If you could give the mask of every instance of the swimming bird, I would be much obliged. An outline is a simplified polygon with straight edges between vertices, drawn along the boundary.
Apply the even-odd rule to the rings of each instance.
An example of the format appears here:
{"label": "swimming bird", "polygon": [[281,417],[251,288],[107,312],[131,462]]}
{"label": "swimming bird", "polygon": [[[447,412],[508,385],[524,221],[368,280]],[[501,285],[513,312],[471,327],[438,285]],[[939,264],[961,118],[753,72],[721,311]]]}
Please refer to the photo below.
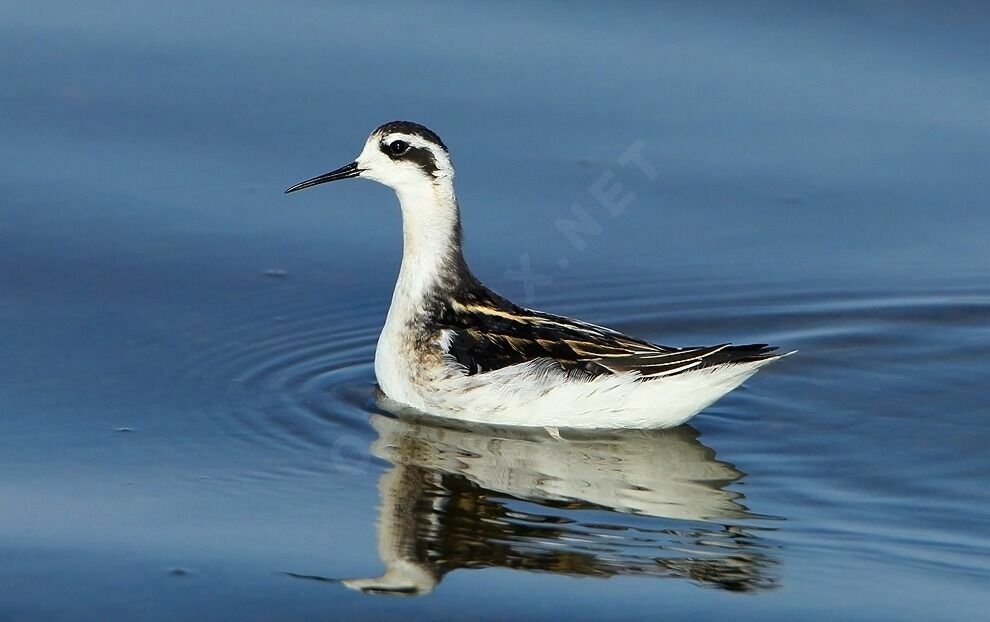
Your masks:
{"label": "swimming bird", "polygon": [[433,415],[490,424],[542,427],[557,437],[560,428],[610,429],[671,427],[683,423],[752,376],[757,370],[784,355],[766,344],[671,347],[650,343],[608,328],[519,306],[487,288],[470,271],[463,255],[461,221],[454,186],[454,169],[448,149],[436,133],[417,123],[395,120],[373,130],[355,162],[287,188],[286,194],[336,180],[360,178],[376,181],[395,190],[401,207],[403,226],[403,257],[387,317],[376,348],[374,367],[379,386],[390,401]]}

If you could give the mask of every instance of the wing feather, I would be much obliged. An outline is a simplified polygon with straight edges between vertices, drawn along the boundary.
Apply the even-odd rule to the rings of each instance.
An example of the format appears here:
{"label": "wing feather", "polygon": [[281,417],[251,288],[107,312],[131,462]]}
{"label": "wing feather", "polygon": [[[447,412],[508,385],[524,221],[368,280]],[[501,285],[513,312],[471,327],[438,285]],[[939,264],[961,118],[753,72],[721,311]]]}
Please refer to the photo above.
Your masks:
{"label": "wing feather", "polygon": [[619,373],[634,372],[646,378],[662,377],[715,365],[761,360],[774,357],[776,348],[761,344],[735,346],[726,343],[713,346],[678,348],[649,343],[600,326],[519,307],[493,294],[486,296],[474,296],[469,304],[451,300],[438,324],[450,334],[447,352],[471,374],[481,373],[520,363],[543,359],[566,371],[578,371],[594,376]]}

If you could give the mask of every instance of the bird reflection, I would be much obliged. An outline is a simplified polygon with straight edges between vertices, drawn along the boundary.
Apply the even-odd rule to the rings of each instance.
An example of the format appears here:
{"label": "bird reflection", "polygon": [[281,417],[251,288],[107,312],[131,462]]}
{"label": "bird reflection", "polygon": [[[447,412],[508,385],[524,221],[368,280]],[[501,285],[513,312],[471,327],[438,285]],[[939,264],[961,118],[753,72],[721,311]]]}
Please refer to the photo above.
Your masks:
{"label": "bird reflection", "polygon": [[776,586],[774,548],[757,537],[767,527],[752,524],[756,518],[742,503],[742,494],[724,488],[744,475],[731,464],[715,459],[715,451],[699,442],[697,430],[686,426],[670,430],[584,434],[555,439],[543,432],[439,426],[419,420],[373,415],[372,424],[379,434],[371,452],[394,465],[380,478],[379,554],[386,570],[380,577],[344,580],[346,587],[368,593],[410,595],[430,593],[447,573],[457,569],[495,567],[593,577],[628,575],[685,578],[704,585],[731,591],[759,591]]}

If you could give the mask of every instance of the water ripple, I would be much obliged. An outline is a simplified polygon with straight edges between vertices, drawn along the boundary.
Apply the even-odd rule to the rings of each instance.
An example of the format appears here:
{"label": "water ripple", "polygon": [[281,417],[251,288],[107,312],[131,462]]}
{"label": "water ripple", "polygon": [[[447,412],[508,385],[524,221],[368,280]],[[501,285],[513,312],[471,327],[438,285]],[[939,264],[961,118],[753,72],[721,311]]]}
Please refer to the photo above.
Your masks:
{"label": "water ripple", "polygon": [[[976,447],[983,394],[979,380],[959,373],[987,353],[987,339],[973,340],[990,311],[990,291],[976,287],[910,292],[811,292],[785,288],[757,294],[744,288],[725,288],[704,296],[646,281],[574,283],[571,296],[550,297],[533,305],[581,317],[674,345],[723,341],[767,341],[800,350],[800,354],[770,369],[699,417],[696,424],[717,440],[751,476],[746,484],[763,503],[753,511],[792,519],[800,511],[832,511],[830,532],[807,528],[804,539],[830,538],[821,548],[860,546],[862,555],[890,559],[896,555],[924,567],[924,552],[935,542],[952,542],[949,525],[963,522],[956,510],[970,503],[972,465],[915,432],[922,426],[946,438],[945,447]],[[315,474],[351,472],[370,486],[371,474],[381,469],[370,448],[377,435],[368,418],[380,410],[375,401],[373,363],[375,344],[386,309],[384,301],[370,297],[351,297],[345,305],[301,304],[291,309],[268,302],[243,305],[241,314],[214,325],[194,325],[188,332],[202,336],[163,384],[185,398],[203,433],[186,439],[197,451],[250,453],[267,459],[219,478],[234,488],[294,480]],[[899,511],[888,522],[902,523],[919,494],[929,496],[929,513],[941,522],[920,526],[917,543],[864,542],[862,523],[880,502]],[[929,397],[949,384],[955,387],[954,404],[973,407],[943,414]],[[940,561],[970,572],[977,562],[946,544]],[[900,464],[898,472],[876,472],[873,462],[878,443]],[[466,440],[453,458],[465,465],[477,460],[478,449]],[[934,472],[954,485],[934,492],[922,487]],[[936,356],[941,363],[920,373],[916,361]]]}

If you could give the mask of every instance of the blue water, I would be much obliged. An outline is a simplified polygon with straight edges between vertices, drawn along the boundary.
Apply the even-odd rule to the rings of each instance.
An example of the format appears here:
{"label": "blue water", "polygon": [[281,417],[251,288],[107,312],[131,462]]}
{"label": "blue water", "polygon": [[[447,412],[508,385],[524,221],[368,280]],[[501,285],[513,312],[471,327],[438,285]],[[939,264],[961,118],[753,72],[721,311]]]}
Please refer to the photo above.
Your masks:
{"label": "blue water", "polygon": [[[990,47],[990,14],[981,3],[835,5],[679,3],[580,8],[555,5],[252,3],[14,2],[0,9],[0,569],[0,620],[152,620],[666,618],[929,620],[983,619],[990,608],[990,367]],[[670,344],[766,341],[799,350],[676,431],[551,438],[509,430],[452,427],[391,417],[376,402],[372,358],[401,253],[399,214],[390,191],[366,182],[348,182],[283,197],[285,186],[351,161],[371,129],[395,117],[419,121],[440,132],[455,158],[469,261],[478,275],[509,298]],[[416,569],[418,597],[362,593],[340,580],[378,578],[390,565]],[[594,198],[611,188],[621,210]]]}

